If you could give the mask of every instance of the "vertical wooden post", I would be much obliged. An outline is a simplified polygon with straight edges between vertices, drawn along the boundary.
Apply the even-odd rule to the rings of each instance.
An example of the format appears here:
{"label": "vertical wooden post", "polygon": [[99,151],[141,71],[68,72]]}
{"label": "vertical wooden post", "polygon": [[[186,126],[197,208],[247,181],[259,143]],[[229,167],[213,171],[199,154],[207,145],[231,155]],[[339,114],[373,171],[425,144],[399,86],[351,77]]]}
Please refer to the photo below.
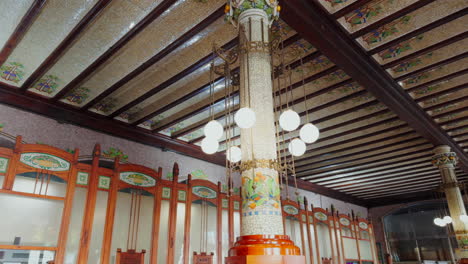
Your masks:
{"label": "vertical wooden post", "polygon": [[341,247],[343,255],[343,263],[347,262],[346,261],[346,254],[344,248],[343,238],[343,234],[341,228],[341,224],[339,220],[340,220],[339,212],[337,211],[336,215],[338,222],[338,227],[336,228],[340,228],[340,235]]}
{"label": "vertical wooden post", "polygon": [[[333,244],[332,229],[331,231],[332,225],[330,224],[330,220],[329,219],[327,220],[329,233],[330,242],[330,246],[332,254],[332,260],[335,260],[335,254],[333,248]],[[334,222],[333,216],[331,220],[332,222],[333,224]],[[328,213],[328,208],[327,211]]]}
{"label": "vertical wooden post", "polygon": [[[307,236],[309,243],[308,242],[309,250],[309,254],[310,264],[312,264],[314,263],[313,254],[313,247],[312,242],[313,240],[311,235],[310,224],[310,219],[308,205],[308,201],[306,197],[304,199],[304,206],[306,213],[306,222],[307,226],[306,228],[307,232]],[[316,243],[318,242],[316,241],[315,241]]]}
{"label": "vertical wooden post", "polygon": [[351,220],[352,226],[353,226],[355,231],[355,235],[357,250],[359,262],[362,264],[360,249],[359,240],[360,234],[359,230],[359,226],[357,225],[356,224],[356,217],[355,219],[354,211],[352,211],[352,216]]}
{"label": "vertical wooden post", "polygon": [[169,221],[168,244],[168,255],[166,260],[167,264],[173,264],[174,260],[174,247],[176,227],[177,215],[177,187],[179,170],[177,162],[175,163],[173,169],[173,178],[171,190],[170,207]]}
{"label": "vertical wooden post", "polygon": [[151,252],[150,259],[150,263],[157,264],[158,256],[158,244],[159,240],[160,220],[161,199],[162,189],[161,181],[162,175],[162,169],[163,168],[159,167],[158,172],[158,179],[159,181],[154,188],[155,189],[153,207],[152,231]]}
{"label": "vertical wooden post", "polygon": [[104,229],[104,233],[102,246],[101,259],[101,264],[108,264],[109,262],[112,239],[113,228],[115,215],[117,195],[119,183],[119,158],[117,157],[114,163],[114,174],[111,180],[107,206],[106,213],[106,219]]}
{"label": "vertical wooden post", "polygon": [[190,238],[191,226],[191,213],[192,195],[192,191],[191,176],[190,174],[188,175],[187,186],[186,205],[185,222],[184,235],[185,233],[184,240],[184,263],[189,263],[190,251],[190,242],[191,236]]}
{"label": "vertical wooden post", "polygon": [[[339,244],[338,230],[337,230],[339,227],[339,223],[337,226],[337,222],[335,218],[335,210],[333,204],[331,207],[331,211],[333,223],[333,227],[334,231],[335,239],[337,254],[337,261],[334,263],[340,263],[344,260],[342,260],[340,252],[341,252]],[[344,255],[344,252],[343,253]]]}
{"label": "vertical wooden post", "polygon": [[88,185],[84,213],[83,221],[80,239],[80,246],[77,258],[77,264],[88,264],[88,259],[89,249],[92,232],[97,195],[98,185],[98,179],[99,159],[101,151],[100,145],[96,144],[94,148],[93,153],[92,166]]}
{"label": "vertical wooden post", "polygon": [[301,209],[301,207],[299,201],[297,203],[299,210],[298,209],[300,218],[298,219],[300,224],[299,223],[301,237],[302,249],[302,255],[305,255],[305,246],[306,248],[305,242],[304,231],[303,224],[304,226],[304,221],[302,219],[302,215],[304,215]]}
{"label": "vertical wooden post", "polygon": [[222,210],[223,212],[222,205],[222,198],[221,200],[222,187],[220,182],[218,182],[217,206],[217,253],[218,257],[217,258],[217,262],[218,264],[222,264],[222,248],[223,250],[222,243]]}
{"label": "vertical wooden post", "polygon": [[[319,244],[317,229],[316,225],[317,221],[317,217],[316,219],[314,214],[313,228],[314,226],[314,233],[316,244],[316,250],[317,260],[317,264],[321,264],[320,251],[319,246],[318,242]],[[313,213],[314,209],[313,211],[313,206],[311,203],[311,209]]]}
{"label": "vertical wooden post", "polygon": [[17,135],[15,145],[13,152],[12,158],[10,159],[7,172],[4,179],[3,186],[2,188],[8,190],[12,190],[13,188],[14,181],[16,174],[16,169],[18,165],[21,151],[22,137]]}
{"label": "vertical wooden post", "polygon": [[[232,193],[231,193],[228,198],[228,216],[229,236],[229,248],[232,248],[234,244],[235,239],[234,236],[234,202],[232,198]],[[229,183],[228,186],[228,193],[230,193],[230,189],[229,189],[231,185]]]}
{"label": "vertical wooden post", "polygon": [[57,242],[58,248],[55,257],[55,261],[62,264],[65,256],[66,245],[69,227],[72,209],[75,189],[77,173],[77,167],[79,151],[78,149],[75,149],[75,153],[73,158],[71,167],[69,172],[67,186],[67,190],[64,203],[64,207],[62,215],[62,219],[59,233],[58,244]]}

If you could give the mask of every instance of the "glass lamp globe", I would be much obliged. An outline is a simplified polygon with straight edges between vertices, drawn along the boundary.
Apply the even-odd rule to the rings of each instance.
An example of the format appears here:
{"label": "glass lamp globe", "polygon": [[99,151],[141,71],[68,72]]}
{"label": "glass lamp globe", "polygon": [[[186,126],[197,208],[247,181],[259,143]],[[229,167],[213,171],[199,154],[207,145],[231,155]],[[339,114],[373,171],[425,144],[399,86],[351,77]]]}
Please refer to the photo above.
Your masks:
{"label": "glass lamp globe", "polygon": [[453,223],[451,222],[453,221],[452,218],[450,216],[445,216],[443,219],[443,221],[447,224]]}
{"label": "glass lamp globe", "polygon": [[256,118],[255,112],[250,108],[246,107],[245,107],[239,109],[236,113],[234,117],[235,122],[239,127],[244,129],[249,128],[250,128],[255,124]]}
{"label": "glass lamp globe", "polygon": [[439,225],[440,227],[444,227],[448,224],[446,222],[442,220],[440,224]]}
{"label": "glass lamp globe", "polygon": [[288,131],[292,131],[298,128],[300,124],[300,118],[298,114],[294,111],[289,109],[282,113],[279,118],[279,123],[282,129]]}
{"label": "glass lamp globe", "polygon": [[218,121],[214,120],[212,120],[205,125],[204,130],[205,137],[210,138],[217,140],[218,140],[222,137],[223,133],[223,127]]}
{"label": "glass lamp globe", "polygon": [[295,138],[289,143],[288,148],[290,153],[295,156],[301,156],[305,153],[306,149],[306,147],[305,143],[301,140],[297,138]]}
{"label": "glass lamp globe", "polygon": [[241,160],[242,154],[241,150],[239,147],[235,146],[231,146],[228,150],[226,155],[228,160],[233,163],[238,162]]}
{"label": "glass lamp globe", "polygon": [[311,123],[306,123],[300,130],[300,139],[306,143],[312,143],[316,141],[319,137],[319,130],[316,126]]}
{"label": "glass lamp globe", "polygon": [[205,137],[202,141],[201,144],[202,151],[207,154],[212,154],[216,153],[219,147],[219,145],[218,141],[212,138]]}
{"label": "glass lamp globe", "polygon": [[442,221],[442,219],[438,218],[434,218],[433,222],[434,222],[435,225],[440,226],[440,221]]}
{"label": "glass lamp globe", "polygon": [[460,219],[462,222],[467,223],[468,221],[468,215],[460,215]]}

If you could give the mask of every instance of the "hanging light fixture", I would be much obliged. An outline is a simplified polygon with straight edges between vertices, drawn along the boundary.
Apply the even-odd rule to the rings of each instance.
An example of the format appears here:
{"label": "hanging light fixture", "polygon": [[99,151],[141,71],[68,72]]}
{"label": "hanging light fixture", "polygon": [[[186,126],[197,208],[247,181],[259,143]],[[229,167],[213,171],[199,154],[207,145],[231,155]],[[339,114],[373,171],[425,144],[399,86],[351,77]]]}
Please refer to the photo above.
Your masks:
{"label": "hanging light fixture", "polygon": [[218,143],[217,139],[216,139],[205,137],[201,142],[201,147],[203,152],[207,154],[212,154],[216,153],[219,147],[219,143]]}
{"label": "hanging light fixture", "polygon": [[306,146],[304,142],[298,138],[292,139],[288,146],[289,151],[292,155],[297,156],[301,156],[304,154],[306,150]]}
{"label": "hanging light fixture", "polygon": [[438,217],[433,220],[433,221],[435,225],[440,226],[444,223],[446,223],[440,218]]}
{"label": "hanging light fixture", "polygon": [[235,163],[240,161],[242,156],[242,153],[240,148],[236,146],[232,146],[228,149],[227,154],[227,159],[231,162]]}
{"label": "hanging light fixture", "polygon": [[254,111],[250,108],[246,107],[241,107],[236,113],[234,117],[235,123],[241,128],[245,129],[250,128],[255,124],[256,120],[256,116]]}
{"label": "hanging light fixture", "polygon": [[447,215],[447,216],[444,217],[443,220],[446,224],[450,224],[454,221],[453,220],[451,217]]}
{"label": "hanging light fixture", "polygon": [[206,124],[204,128],[204,131],[205,137],[210,138],[217,140],[219,140],[222,136],[224,131],[223,130],[223,126],[216,120],[212,120]]}
{"label": "hanging light fixture", "polygon": [[286,131],[293,131],[299,127],[300,123],[300,118],[297,112],[294,111],[290,109],[288,109],[280,115],[279,122],[282,129]]}
{"label": "hanging light fixture", "polygon": [[316,141],[319,137],[319,130],[316,126],[311,123],[306,123],[300,130],[300,139],[306,143],[312,143]]}

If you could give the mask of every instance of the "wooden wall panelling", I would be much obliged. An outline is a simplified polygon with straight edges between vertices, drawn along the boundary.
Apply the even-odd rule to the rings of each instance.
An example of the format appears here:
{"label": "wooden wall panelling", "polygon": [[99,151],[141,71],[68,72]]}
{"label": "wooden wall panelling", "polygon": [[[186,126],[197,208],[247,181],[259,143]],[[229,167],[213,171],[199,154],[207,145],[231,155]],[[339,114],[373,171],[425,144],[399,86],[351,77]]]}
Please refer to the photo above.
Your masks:
{"label": "wooden wall panelling", "polygon": [[306,249],[310,243],[310,241],[307,241],[307,246],[306,243],[304,231],[304,227],[306,224],[307,215],[307,211],[305,210],[301,210],[301,208],[299,204],[299,209],[300,213],[299,216],[301,237],[302,245],[302,250],[301,248],[302,254],[302,255],[306,256]]}
{"label": "wooden wall panelling", "polygon": [[307,226],[306,227],[307,232],[307,236],[309,243],[308,242],[309,252],[309,256],[310,264],[314,264],[313,244],[312,242],[313,240],[310,227],[312,223],[313,225],[313,214],[309,209],[308,201],[306,197],[304,197],[304,206],[306,214],[306,222]]}
{"label": "wooden wall panelling", "polygon": [[77,264],[88,264],[88,256],[93,224],[98,187],[99,175],[99,159],[101,152],[101,148],[99,144],[96,144],[93,151],[93,156],[92,160],[91,171],[89,175],[88,186],[87,194],[82,227],[80,239],[80,246],[77,258]]}
{"label": "wooden wall panelling", "polygon": [[179,170],[174,169],[173,172],[173,179],[171,183],[171,192],[170,205],[169,224],[168,241],[167,256],[168,256],[166,260],[167,264],[171,264],[174,263],[174,248],[175,238],[177,214],[177,188],[178,176]]}
{"label": "wooden wall panelling", "polygon": [[[233,196],[231,193],[228,198],[228,222],[229,242],[229,248],[232,248],[234,244],[235,239],[234,236],[234,203]],[[230,189],[230,184],[228,184],[228,192],[230,192],[229,187]]]}
{"label": "wooden wall panelling", "polygon": [[[160,228],[161,206],[162,186],[162,181],[157,182],[155,187],[154,188],[154,199],[153,210],[152,233],[152,238],[151,249],[150,262],[156,264],[157,264],[158,258],[158,252],[159,232]],[[158,173],[160,176],[160,180],[162,175],[162,170],[163,169],[159,168]]]}
{"label": "wooden wall panelling", "polygon": [[[65,255],[69,226],[71,218],[72,209],[75,190],[77,173],[77,169],[79,150],[75,149],[73,156],[73,158],[70,163],[70,168],[68,172],[67,183],[67,189],[64,204],[61,223],[58,240],[58,248],[56,252],[55,259],[55,263],[63,263]],[[73,154],[67,153],[71,155]]]}
{"label": "wooden wall panelling", "polygon": [[379,263],[378,250],[376,246],[376,243],[374,233],[374,229],[373,224],[371,219],[369,219],[369,229],[371,242],[373,255],[374,263]]}
{"label": "wooden wall panelling", "polygon": [[119,158],[117,157],[114,163],[114,172],[112,176],[110,186],[107,204],[106,215],[106,219],[104,228],[104,232],[101,250],[101,257],[100,264],[109,264],[110,253],[112,240],[112,236],[115,214],[117,193],[119,185]]}
{"label": "wooden wall panelling", "polygon": [[313,226],[315,239],[315,243],[316,251],[315,249],[317,260],[317,264],[321,264],[320,252],[319,245],[318,237],[316,224],[319,222],[321,222],[315,215],[315,213],[319,211],[318,208],[314,208],[312,204],[311,206],[311,210],[313,215],[314,222],[313,220]]}
{"label": "wooden wall panelling", "polygon": [[[332,256],[332,262],[337,262],[336,259],[334,247],[333,242],[333,233],[332,229],[334,229],[334,221],[333,217],[329,214],[328,215],[328,228],[330,241],[330,245]],[[327,211],[328,213],[328,208]]]}
{"label": "wooden wall panelling", "polygon": [[190,243],[191,235],[190,237],[191,223],[191,216],[192,194],[192,181],[191,176],[189,173],[188,177],[186,189],[187,190],[186,195],[186,207],[185,218],[186,216],[184,230],[185,234],[184,245],[184,263],[189,263],[189,257],[191,256],[190,249]]}
{"label": "wooden wall panelling", "polygon": [[3,184],[0,188],[0,189],[5,190],[11,190],[13,185],[15,174],[17,163],[19,160],[19,156],[16,145],[21,144],[21,141],[22,137],[17,135],[16,139],[15,148],[12,150],[1,148],[1,153],[2,157],[7,157],[9,160],[7,169],[4,175],[4,179]]}
{"label": "wooden wall panelling", "polygon": [[354,214],[354,212],[352,212],[351,222],[355,233],[354,233],[355,235],[357,250],[359,262],[360,263],[362,264],[362,262],[360,246],[359,242],[360,238],[360,232],[357,219]]}
{"label": "wooden wall panelling", "polygon": [[342,254],[344,257],[344,252],[341,251],[340,246],[338,233],[338,229],[339,227],[337,219],[335,216],[335,210],[333,205],[331,208],[331,216],[330,216],[333,222],[333,226],[335,241],[337,254],[337,258],[335,262],[336,263],[344,263],[344,258],[342,258]]}
{"label": "wooden wall panelling", "polygon": [[223,246],[222,239],[222,230],[223,232],[222,225],[222,214],[223,210],[222,205],[222,197],[223,199],[222,192],[222,186],[220,182],[218,182],[217,195],[217,253],[218,257],[217,258],[217,262],[218,264],[222,264],[222,251],[223,249],[222,244]]}

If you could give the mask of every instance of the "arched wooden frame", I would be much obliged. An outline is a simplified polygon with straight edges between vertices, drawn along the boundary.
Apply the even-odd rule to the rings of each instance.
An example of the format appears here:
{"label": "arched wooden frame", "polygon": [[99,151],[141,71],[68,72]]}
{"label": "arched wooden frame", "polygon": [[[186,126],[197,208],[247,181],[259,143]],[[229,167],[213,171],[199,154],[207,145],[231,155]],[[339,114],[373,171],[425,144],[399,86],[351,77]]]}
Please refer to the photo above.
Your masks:
{"label": "arched wooden frame", "polygon": [[[325,224],[328,228],[329,233],[330,245],[329,245],[331,249],[332,255],[332,259],[335,263],[337,262],[335,256],[334,251],[332,226],[333,222],[333,218],[329,211],[321,208],[313,207],[311,205],[312,209],[313,223],[316,248],[317,263],[322,264],[322,258],[321,258],[318,240],[317,223],[321,223]],[[322,213],[327,216],[327,219],[319,219],[316,214],[317,213]]]}
{"label": "arched wooden frame", "polygon": [[[302,219],[301,215],[305,215],[305,211],[300,209],[300,203],[289,200],[283,200],[281,203],[282,207],[283,223],[284,232],[286,232],[286,219],[288,216],[294,218],[299,222],[301,239],[301,243],[302,247],[301,249],[301,253],[304,254],[305,250],[304,251],[305,243],[305,235],[303,230],[303,226],[304,222]],[[297,211],[297,214],[291,214],[286,211],[285,210],[285,206],[290,206],[294,207]]]}
{"label": "arched wooden frame", "polygon": [[[341,243],[342,247],[343,259],[345,263],[348,261],[355,261],[359,263],[360,263],[360,253],[358,239],[356,233],[357,228],[356,227],[356,222],[348,215],[342,214],[338,214],[338,220],[340,231]],[[353,239],[355,240],[358,258],[356,259],[350,259],[346,257],[346,253],[344,246],[344,242],[343,237]],[[351,233],[351,237],[342,235],[344,234],[343,229],[346,228],[350,229]],[[346,219],[350,222],[348,226],[343,224],[341,219]]]}
{"label": "arched wooden frame", "polygon": [[[59,263],[63,262],[65,254],[67,237],[68,233],[76,181],[76,174],[79,152],[76,148],[73,154],[51,146],[40,144],[23,144],[20,135],[16,139],[15,147],[13,151],[2,148],[0,150],[0,156],[8,160],[8,165],[7,170],[2,174],[5,176],[2,188],[0,189],[0,193],[12,194],[17,195],[45,199],[61,200],[64,202],[61,221],[57,243],[57,247],[47,247],[0,245],[0,248],[5,249],[43,250],[51,251],[55,251],[55,261]],[[12,191],[16,175],[27,172],[36,172],[40,170],[50,175],[56,176],[64,180],[67,184],[65,197],[58,197],[46,195],[14,191]],[[67,170],[59,171],[52,171],[44,169],[39,169],[26,164],[20,161],[22,154],[37,153],[55,156],[68,162],[69,166]]]}
{"label": "arched wooden frame", "polygon": [[[118,158],[116,158],[114,166],[114,173],[111,179],[109,193],[109,195],[106,213],[106,217],[103,241],[102,240],[101,263],[105,264],[109,262],[112,239],[112,234],[113,230],[117,198],[117,192],[122,189],[129,188],[143,190],[152,194],[154,198],[153,224],[151,252],[150,257],[151,262],[157,261],[157,257],[159,222],[160,200],[158,194],[160,193],[161,185],[161,178],[162,170],[160,167],[158,171],[154,171],[154,170],[141,165],[131,164],[120,164]],[[120,179],[120,174],[126,172],[133,172],[148,175],[156,181],[155,186],[145,187],[130,184]]]}
{"label": "arched wooden frame", "polygon": [[[361,255],[359,253],[361,264],[365,261],[371,262],[375,263],[377,261],[376,256],[376,248],[374,244],[372,231],[371,228],[371,223],[366,219],[361,218],[357,218],[355,222],[356,223],[357,231],[357,239],[360,240],[369,241],[369,242],[371,246],[371,250],[373,259],[369,260],[370,259],[362,259]],[[365,231],[369,234],[369,239],[364,238],[363,239],[361,231]],[[363,227],[365,226],[360,223],[363,223],[368,227],[366,228]]]}
{"label": "arched wooden frame", "polygon": [[[216,247],[217,263],[222,264],[222,224],[222,199],[227,196],[222,196],[222,188],[221,183],[215,184],[209,181],[197,179],[192,180],[189,174],[188,187],[188,195],[189,199],[186,205],[186,209],[190,209],[190,214],[188,215],[186,214],[186,226],[189,230],[185,233],[186,237],[185,246],[185,253],[184,255],[186,263],[188,263],[188,257],[193,254],[189,254],[191,237],[190,238],[191,216],[191,206],[194,201],[203,200],[207,201],[215,205],[217,213],[216,230],[217,241],[216,242]],[[216,198],[206,198],[196,195],[193,190],[197,186],[205,187],[213,190],[216,194]],[[205,252],[208,254],[211,252]]]}

